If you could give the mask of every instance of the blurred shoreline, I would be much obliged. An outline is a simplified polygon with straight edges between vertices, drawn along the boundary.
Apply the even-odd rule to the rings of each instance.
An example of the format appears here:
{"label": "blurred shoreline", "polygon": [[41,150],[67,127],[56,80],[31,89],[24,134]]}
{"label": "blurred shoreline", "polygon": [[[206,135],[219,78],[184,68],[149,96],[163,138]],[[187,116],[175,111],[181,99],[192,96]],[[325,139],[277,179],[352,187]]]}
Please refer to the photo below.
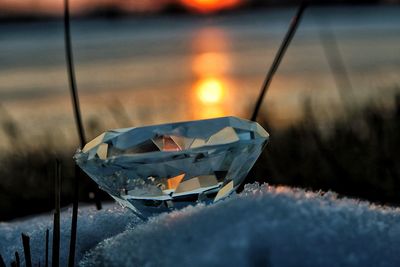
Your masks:
{"label": "blurred shoreline", "polygon": [[[70,8],[73,17],[85,20],[88,19],[121,19],[138,17],[181,16],[211,15],[212,16],[230,14],[235,14],[243,12],[251,12],[259,10],[272,10],[292,8],[298,5],[300,1],[292,0],[279,1],[271,0],[227,0],[223,1],[213,0],[159,0],[155,1],[115,0],[104,0],[96,2],[84,0],[70,0]],[[52,21],[60,19],[63,14],[63,1],[57,2],[45,0],[35,0],[19,3],[6,0],[0,3],[0,22],[7,23],[45,21]],[[377,6],[394,6],[400,3],[398,0],[326,0],[324,1],[309,1],[310,5],[317,8],[352,7]]]}

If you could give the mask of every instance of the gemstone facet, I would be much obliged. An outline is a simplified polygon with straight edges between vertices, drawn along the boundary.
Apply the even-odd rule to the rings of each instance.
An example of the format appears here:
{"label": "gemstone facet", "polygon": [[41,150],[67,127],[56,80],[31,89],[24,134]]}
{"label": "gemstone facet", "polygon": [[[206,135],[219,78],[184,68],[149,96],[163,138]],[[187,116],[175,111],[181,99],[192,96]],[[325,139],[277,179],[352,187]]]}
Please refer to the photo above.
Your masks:
{"label": "gemstone facet", "polygon": [[240,185],[266,145],[269,135],[258,123],[234,117],[225,117],[213,119],[173,123],[159,125],[111,130],[100,135],[85,145],[82,150],[78,150],[74,157],[78,165],[103,189],[121,204],[144,216],[183,207],[195,202],[202,202],[209,203],[217,201],[229,195]]}

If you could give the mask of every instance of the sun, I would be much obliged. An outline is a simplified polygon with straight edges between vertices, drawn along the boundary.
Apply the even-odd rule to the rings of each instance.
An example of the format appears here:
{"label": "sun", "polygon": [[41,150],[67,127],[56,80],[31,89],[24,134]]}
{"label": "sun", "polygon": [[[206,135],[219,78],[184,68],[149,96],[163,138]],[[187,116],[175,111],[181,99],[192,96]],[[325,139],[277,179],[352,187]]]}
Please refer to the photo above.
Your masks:
{"label": "sun", "polygon": [[223,98],[224,94],[224,86],[220,80],[215,78],[207,78],[203,80],[200,80],[196,86],[196,91],[198,99],[204,104],[216,104],[221,102]]}
{"label": "sun", "polygon": [[196,12],[205,13],[210,13],[226,9],[232,8],[239,5],[243,0],[180,0],[183,5]]}

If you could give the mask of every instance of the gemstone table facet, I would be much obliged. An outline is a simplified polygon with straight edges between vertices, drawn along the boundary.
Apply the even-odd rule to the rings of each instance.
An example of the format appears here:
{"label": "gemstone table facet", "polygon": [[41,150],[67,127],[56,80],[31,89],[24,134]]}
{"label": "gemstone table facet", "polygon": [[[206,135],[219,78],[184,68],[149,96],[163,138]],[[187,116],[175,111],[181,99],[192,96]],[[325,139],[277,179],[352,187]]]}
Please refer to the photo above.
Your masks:
{"label": "gemstone table facet", "polygon": [[111,130],[100,135],[85,145],[82,150],[78,150],[74,157],[78,165],[103,189],[121,204],[144,216],[183,207],[196,202],[212,203],[229,195],[241,184],[257,159],[268,141],[269,135],[258,123],[234,117],[221,118],[164,124],[159,125]]}

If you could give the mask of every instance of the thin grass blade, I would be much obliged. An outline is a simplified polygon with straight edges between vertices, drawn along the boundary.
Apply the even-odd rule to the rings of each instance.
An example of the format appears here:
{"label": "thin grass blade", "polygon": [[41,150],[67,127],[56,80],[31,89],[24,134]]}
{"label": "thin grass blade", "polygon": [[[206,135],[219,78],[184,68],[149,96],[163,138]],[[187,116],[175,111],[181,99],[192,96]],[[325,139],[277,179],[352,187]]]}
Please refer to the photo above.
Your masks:
{"label": "thin grass blade", "polygon": [[0,267],[6,267],[6,265],[3,258],[1,254],[0,255]]}
{"label": "thin grass blade", "polygon": [[300,5],[294,17],[293,18],[288,30],[279,48],[272,64],[268,72],[264,81],[258,98],[253,112],[251,118],[252,121],[256,121],[263,99],[269,87],[274,75],[276,72],[289,45],[295,34],[302,17],[307,4],[304,0]]}
{"label": "thin grass blade", "polygon": [[52,255],[52,266],[54,267],[58,267],[59,265],[60,247],[60,207],[61,185],[61,166],[60,162],[56,159],[55,178],[55,188],[54,186],[55,194],[55,208],[53,224],[53,234]]}
{"label": "thin grass blade", "polygon": [[[346,110],[350,107],[351,102],[354,106],[354,101],[350,101],[353,97],[353,89],[352,85],[344,60],[334,33],[327,24],[319,31],[319,36],[323,49],[326,58],[330,69],[332,74],[340,97],[342,102]],[[347,110],[348,114],[349,114],[350,110]]]}
{"label": "thin grass blade", "polygon": [[[22,239],[24,252],[25,262],[26,267],[32,267],[31,253],[30,246],[30,240],[29,236],[22,233],[21,235]],[[18,267],[19,265],[19,257],[17,251],[16,253],[16,261]]]}
{"label": "thin grass blade", "polygon": [[69,267],[73,267],[75,263],[76,240],[77,238],[77,229],[78,209],[78,184],[79,170],[77,166],[75,164],[75,175],[74,180],[75,178],[74,185],[74,195],[73,206],[72,215],[71,226],[70,245],[69,250],[68,265]]}
{"label": "thin grass blade", "polygon": [[45,242],[45,267],[48,267],[48,263],[49,251],[49,229],[46,229]]}
{"label": "thin grass blade", "polygon": [[15,255],[15,261],[17,266],[19,267],[20,265],[20,259],[19,254],[16,250]]}

